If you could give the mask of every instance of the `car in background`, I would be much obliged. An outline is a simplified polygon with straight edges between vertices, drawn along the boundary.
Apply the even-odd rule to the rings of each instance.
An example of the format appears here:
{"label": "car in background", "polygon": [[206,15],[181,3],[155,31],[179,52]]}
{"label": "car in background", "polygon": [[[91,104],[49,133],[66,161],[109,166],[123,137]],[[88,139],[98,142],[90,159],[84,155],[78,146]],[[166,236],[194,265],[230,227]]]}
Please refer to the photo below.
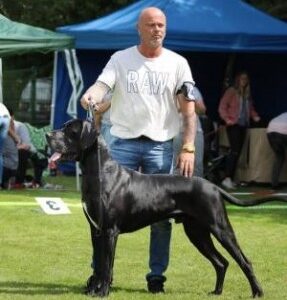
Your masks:
{"label": "car in background", "polygon": [[29,123],[33,125],[38,125],[42,126],[50,123],[51,108],[52,94],[52,78],[38,78],[28,82],[22,91],[19,103],[18,116],[21,121]]}

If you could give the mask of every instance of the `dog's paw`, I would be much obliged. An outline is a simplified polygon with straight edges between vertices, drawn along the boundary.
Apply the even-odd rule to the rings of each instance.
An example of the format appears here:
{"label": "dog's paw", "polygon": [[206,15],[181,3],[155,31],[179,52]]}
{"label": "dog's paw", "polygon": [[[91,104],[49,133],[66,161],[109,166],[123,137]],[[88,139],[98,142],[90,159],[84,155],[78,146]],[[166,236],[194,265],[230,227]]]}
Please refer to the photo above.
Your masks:
{"label": "dog's paw", "polygon": [[109,292],[110,288],[109,284],[103,284],[99,290],[97,291],[96,296],[99,297],[105,297],[109,295]]}
{"label": "dog's paw", "polygon": [[87,295],[92,296],[96,296],[97,293],[100,288],[100,283],[96,276],[92,275],[88,278],[84,292]]}
{"label": "dog's paw", "polygon": [[94,275],[92,275],[88,278],[87,283],[85,289],[85,294],[92,297],[103,297],[108,296],[110,287],[110,283],[108,284],[104,283],[100,280]]}
{"label": "dog's paw", "polygon": [[258,289],[258,290],[253,292],[252,295],[253,298],[257,298],[265,296],[264,295],[263,290],[262,289]]}
{"label": "dog's paw", "polygon": [[219,290],[215,290],[208,293],[208,295],[221,295],[222,293],[222,289],[217,289]]}

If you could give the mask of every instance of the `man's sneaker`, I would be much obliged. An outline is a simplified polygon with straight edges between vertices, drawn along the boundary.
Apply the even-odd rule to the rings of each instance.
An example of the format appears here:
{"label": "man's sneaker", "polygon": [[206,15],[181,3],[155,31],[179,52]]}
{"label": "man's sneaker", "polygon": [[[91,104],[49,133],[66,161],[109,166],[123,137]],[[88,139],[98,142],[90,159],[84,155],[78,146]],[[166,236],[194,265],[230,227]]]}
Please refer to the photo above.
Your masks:
{"label": "man's sneaker", "polygon": [[226,177],[221,183],[222,186],[226,189],[235,189],[236,187],[235,185],[232,181],[230,177]]}
{"label": "man's sneaker", "polygon": [[164,281],[160,279],[152,279],[148,280],[147,284],[148,290],[149,292],[154,294],[159,293],[164,293]]}

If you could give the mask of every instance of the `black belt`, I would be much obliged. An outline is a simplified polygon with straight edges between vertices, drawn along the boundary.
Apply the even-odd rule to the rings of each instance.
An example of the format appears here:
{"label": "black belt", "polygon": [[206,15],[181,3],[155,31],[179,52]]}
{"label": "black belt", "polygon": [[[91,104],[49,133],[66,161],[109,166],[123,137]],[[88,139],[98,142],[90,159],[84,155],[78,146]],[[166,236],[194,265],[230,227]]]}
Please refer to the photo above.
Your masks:
{"label": "black belt", "polygon": [[148,141],[154,141],[152,139],[144,135],[142,135],[136,138],[137,140]]}
{"label": "black belt", "polygon": [[[144,135],[142,135],[134,139],[141,141],[151,141],[156,142],[156,141]],[[171,141],[171,139],[166,141],[165,142]]]}

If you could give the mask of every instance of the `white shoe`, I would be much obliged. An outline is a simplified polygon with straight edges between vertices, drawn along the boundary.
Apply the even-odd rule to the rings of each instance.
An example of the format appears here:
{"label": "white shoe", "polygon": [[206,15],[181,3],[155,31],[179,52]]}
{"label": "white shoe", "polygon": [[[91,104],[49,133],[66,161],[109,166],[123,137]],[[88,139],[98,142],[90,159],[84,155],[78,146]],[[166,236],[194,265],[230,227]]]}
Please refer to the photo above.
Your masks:
{"label": "white shoe", "polygon": [[226,177],[221,183],[222,186],[227,189],[235,189],[236,187],[234,183],[232,181],[230,177]]}

